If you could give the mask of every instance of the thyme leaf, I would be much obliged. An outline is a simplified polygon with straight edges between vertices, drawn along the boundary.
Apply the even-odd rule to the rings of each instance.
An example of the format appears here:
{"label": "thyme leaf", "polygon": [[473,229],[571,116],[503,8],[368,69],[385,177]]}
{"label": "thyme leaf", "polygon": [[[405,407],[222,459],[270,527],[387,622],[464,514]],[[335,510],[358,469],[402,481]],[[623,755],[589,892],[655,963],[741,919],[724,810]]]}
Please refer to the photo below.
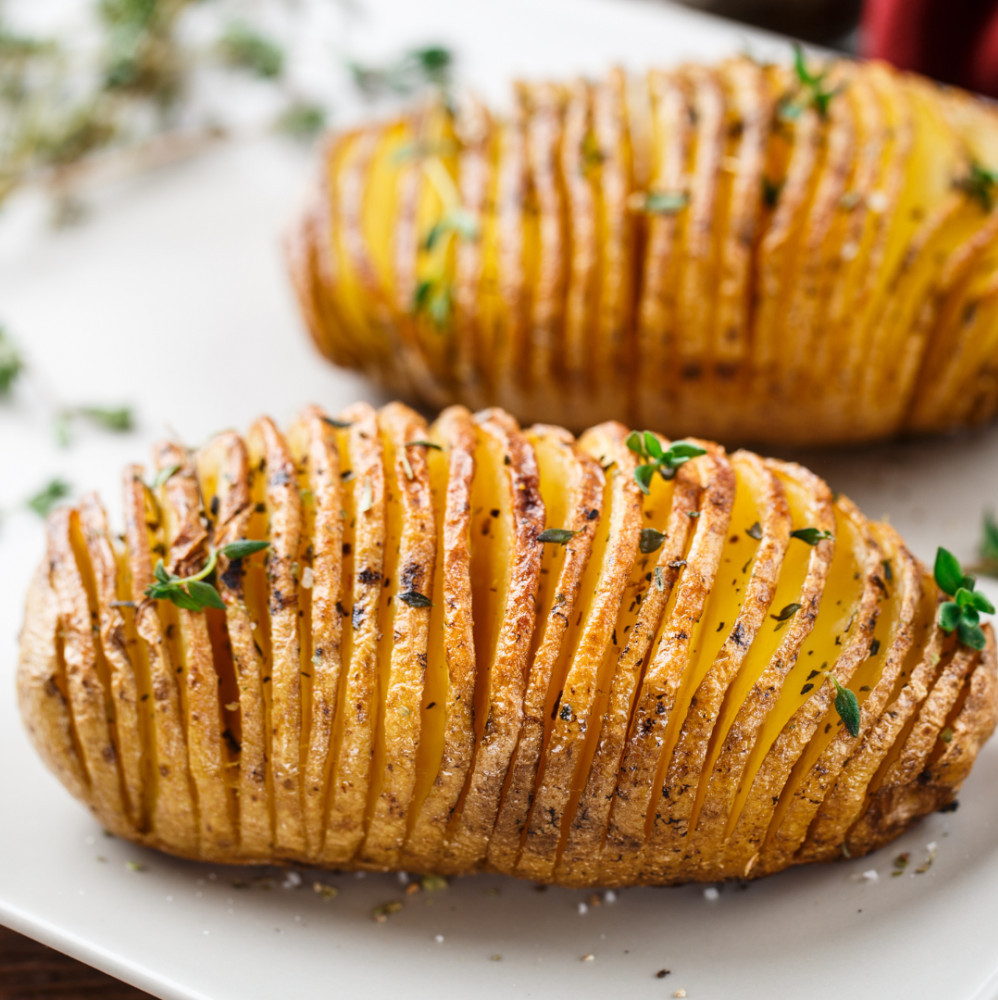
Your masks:
{"label": "thyme leaf", "polygon": [[542,543],[547,543],[565,545],[579,532],[574,530],[559,528],[547,528],[537,536],[537,540]]}

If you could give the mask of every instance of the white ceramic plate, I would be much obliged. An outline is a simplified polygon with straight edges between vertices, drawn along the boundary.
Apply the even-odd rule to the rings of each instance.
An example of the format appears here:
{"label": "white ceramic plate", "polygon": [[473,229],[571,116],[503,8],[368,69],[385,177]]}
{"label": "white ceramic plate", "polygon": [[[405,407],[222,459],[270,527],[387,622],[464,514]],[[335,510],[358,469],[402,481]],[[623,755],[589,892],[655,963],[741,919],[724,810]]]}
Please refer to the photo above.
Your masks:
{"label": "white ceramic plate", "polygon": [[[959,812],[935,816],[872,858],[792,872],[708,899],[701,888],[626,891],[582,914],[589,893],[535,889],[500,877],[467,878],[440,892],[407,896],[396,877],[303,876],[300,886],[168,859],[102,836],[100,829],[41,766],[23,735],[12,696],[22,593],[42,549],[41,526],[27,514],[8,514],[0,535],[0,921],[159,995],[174,1000],[399,996],[554,997],[573,995],[671,996],[681,988],[692,998],[990,998],[998,994],[998,849],[998,745],[987,748],[961,796]],[[193,443],[225,425],[244,426],[261,411],[286,419],[309,400],[333,410],[371,391],[359,381],[316,361],[299,326],[279,256],[278,236],[294,210],[308,166],[305,156],[268,139],[234,146],[104,191],[88,224],[55,236],[5,219],[0,230],[0,317],[25,342],[36,376],[0,414],[0,507],[8,508],[55,473],[116,498],[118,470],[168,427]],[[495,95],[512,74],[597,71],[614,59],[636,67],[694,56],[713,57],[743,47],[748,32],[667,6],[611,0],[509,0],[486,6],[462,0],[378,1],[356,36],[372,53],[391,52],[416,40],[446,40],[461,52],[468,77]],[[998,430],[954,440],[935,440],[857,454],[807,456],[807,461],[873,516],[888,515],[924,559],[941,543],[970,558],[983,508],[998,501]],[[69,401],[133,401],[143,419],[140,432],[122,439],[83,432],[73,450],[52,446],[44,393]],[[398,897],[407,905],[383,925],[371,921],[373,907]],[[913,862],[903,877],[890,877],[894,856],[908,850]],[[913,873],[934,841],[937,857],[927,873]],[[316,878],[340,890],[332,900],[312,891]],[[752,34],[757,51],[775,43]]]}

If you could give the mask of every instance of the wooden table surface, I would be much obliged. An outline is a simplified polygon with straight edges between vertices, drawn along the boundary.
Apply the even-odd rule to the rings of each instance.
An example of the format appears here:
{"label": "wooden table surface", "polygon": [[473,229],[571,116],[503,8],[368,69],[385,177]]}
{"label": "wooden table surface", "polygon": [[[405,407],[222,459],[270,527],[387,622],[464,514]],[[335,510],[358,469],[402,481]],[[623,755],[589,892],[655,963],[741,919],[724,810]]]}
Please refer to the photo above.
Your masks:
{"label": "wooden table surface", "polygon": [[0,1000],[104,1000],[151,1000],[148,994],[142,992],[6,928],[0,926]]}

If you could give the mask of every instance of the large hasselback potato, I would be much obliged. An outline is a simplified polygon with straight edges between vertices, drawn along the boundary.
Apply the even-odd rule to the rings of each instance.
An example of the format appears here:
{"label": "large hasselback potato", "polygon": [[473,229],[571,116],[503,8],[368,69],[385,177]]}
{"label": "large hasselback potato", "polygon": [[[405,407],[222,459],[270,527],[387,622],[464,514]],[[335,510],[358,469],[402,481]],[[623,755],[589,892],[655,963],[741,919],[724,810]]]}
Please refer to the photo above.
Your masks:
{"label": "large hasselback potato", "polygon": [[396,120],[334,135],[325,145],[318,194],[289,242],[291,268],[304,316],[320,351],[338,365],[362,370],[395,395],[429,405],[504,406],[523,421],[550,421],[578,429],[607,418],[725,441],[810,444],[854,441],[979,423],[998,411],[998,128],[993,106],[876,63],[835,62],[825,67],[762,66],[740,57],[713,67],[693,65],[631,78],[616,70],[597,82],[518,84],[510,112],[499,119],[473,99],[435,103]]}
{"label": "large hasselback potato", "polygon": [[[996,654],[989,625],[976,652],[936,625],[939,588],[888,525],[871,522],[804,468],[702,443],[671,448],[650,434],[634,439],[616,422],[593,427],[577,439],[553,425],[523,430],[501,410],[448,409],[431,426],[399,403],[378,411],[359,403],[334,420],[311,408],[283,435],[265,418],[244,438],[225,432],[193,455],[170,443],[157,448],[154,486],[137,466],[124,473],[125,534],[114,534],[96,497],[52,515],[47,554],[30,591],[18,674],[22,714],[41,756],[110,831],[191,858],[453,873],[490,870],[570,885],[662,883],[758,876],[798,863],[867,852],[952,800],[996,720]],[[197,611],[146,593],[196,575],[202,580],[182,586],[187,603],[213,581],[219,596]]]}

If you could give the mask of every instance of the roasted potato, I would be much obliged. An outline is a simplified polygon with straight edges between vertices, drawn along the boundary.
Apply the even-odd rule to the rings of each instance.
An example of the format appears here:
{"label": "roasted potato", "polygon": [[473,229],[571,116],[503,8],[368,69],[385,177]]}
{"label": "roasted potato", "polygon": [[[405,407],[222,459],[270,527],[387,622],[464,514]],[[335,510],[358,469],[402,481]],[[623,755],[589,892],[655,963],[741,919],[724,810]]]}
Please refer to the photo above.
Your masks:
{"label": "roasted potato", "polygon": [[18,677],[21,712],[38,751],[63,783],[116,835],[181,856],[230,863],[272,862],[452,874],[486,869],[576,887],[756,877],[794,864],[868,852],[953,799],[998,716],[995,641],[989,625],[970,646],[939,624],[940,588],[888,525],[871,522],[804,468],[703,442],[674,442],[605,422],[577,438],[555,425],[522,429],[502,410],[447,409],[432,425],[398,402],[378,411],[359,403],[334,419],[311,407],[284,434],[263,418],[243,437],[227,431],[193,454],[171,442],[156,448],[152,486],[139,466],[124,472],[125,533],[113,534],[96,496],[50,515],[47,552],[28,595]]}
{"label": "roasted potato", "polygon": [[689,65],[632,79],[616,69],[601,80],[516,85],[512,111],[498,119],[472,98],[428,104],[399,119],[335,135],[324,146],[317,192],[288,243],[291,272],[308,328],[320,351],[336,364],[365,372],[395,395],[435,408],[451,404],[506,407],[523,422],[554,422],[577,430],[609,418],[732,443],[825,444],[861,441],[981,423],[998,412],[998,212],[998,114],[991,105],[878,63],[774,66],[736,57],[713,67]]}

